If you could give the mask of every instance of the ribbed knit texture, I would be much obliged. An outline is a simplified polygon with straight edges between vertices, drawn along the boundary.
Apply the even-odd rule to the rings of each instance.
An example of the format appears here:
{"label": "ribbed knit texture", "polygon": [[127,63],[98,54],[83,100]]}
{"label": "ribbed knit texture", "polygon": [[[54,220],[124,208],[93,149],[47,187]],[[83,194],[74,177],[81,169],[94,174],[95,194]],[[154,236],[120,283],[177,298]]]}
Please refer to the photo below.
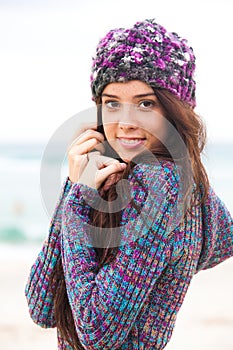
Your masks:
{"label": "ribbed knit texture", "polygon": [[30,313],[34,322],[43,327],[54,327],[55,323],[53,311],[53,306],[52,287],[49,283],[49,279],[53,270],[56,265],[57,261],[61,256],[60,236],[62,220],[62,212],[64,201],[71,187],[71,182],[67,179],[63,186],[58,203],[54,212],[54,215],[50,225],[49,235],[48,239],[44,243],[42,249],[34,265],[32,266],[31,271],[30,278],[26,287],[26,293],[28,300]]}
{"label": "ribbed knit texture", "polygon": [[[161,167],[149,165],[136,165],[129,177],[131,185],[131,195],[138,206],[143,209],[144,205],[148,206],[147,212],[149,217],[156,214],[150,228],[143,224],[143,220],[137,220],[139,213],[129,204],[122,212],[122,237],[131,237],[128,243],[121,245],[114,260],[96,273],[97,264],[95,251],[92,246],[85,244],[88,240],[89,207],[84,199],[91,197],[92,202],[98,199],[98,192],[80,184],[74,184],[69,191],[70,184],[68,180],[63,189],[62,194],[53,218],[48,240],[32,268],[26,290],[26,294],[32,319],[42,327],[55,327],[51,290],[52,286],[48,284],[49,277],[56,263],[58,256],[62,255],[67,291],[78,335],[85,349],[163,349],[171,337],[177,314],[182,304],[193,275],[199,270],[209,268],[223,261],[233,255],[233,229],[232,218],[224,205],[211,188],[205,205],[193,207],[170,233],[171,221],[179,199],[178,177],[172,163],[164,162]],[[155,198],[157,191],[164,191],[161,201],[153,200],[147,196],[153,182]],[[65,350],[71,349],[58,334],[58,348]],[[158,177],[160,182],[152,180]],[[139,184],[143,180],[143,187]],[[165,186],[160,186],[161,181]]]}

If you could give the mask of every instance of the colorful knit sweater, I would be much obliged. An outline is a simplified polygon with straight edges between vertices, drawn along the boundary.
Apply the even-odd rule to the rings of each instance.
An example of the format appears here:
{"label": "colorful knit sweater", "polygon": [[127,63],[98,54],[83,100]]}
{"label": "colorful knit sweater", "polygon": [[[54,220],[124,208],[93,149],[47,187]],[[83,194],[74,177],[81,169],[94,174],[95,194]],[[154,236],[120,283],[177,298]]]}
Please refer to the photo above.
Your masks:
{"label": "colorful knit sweater", "polygon": [[[26,288],[26,292],[31,318],[41,327],[55,327],[54,308],[50,276],[58,259],[62,257],[67,292],[78,336],[85,349],[154,349],[163,349],[171,337],[178,312],[182,304],[193,275],[200,270],[212,267],[233,255],[233,229],[232,218],[224,205],[210,187],[206,202],[202,205],[193,206],[184,216],[180,216],[178,175],[172,162],[163,162],[161,166],[140,164],[136,165],[129,176],[131,197],[140,209],[139,213],[130,201],[122,211],[121,233],[125,243],[121,244],[113,261],[105,265],[97,272],[97,262],[95,250],[89,243],[88,235],[91,231],[89,212],[91,206],[98,202],[99,196],[97,191],[81,184],[72,185],[67,179],[52,220],[48,239],[33,266]],[[72,349],[58,333],[58,349]]]}

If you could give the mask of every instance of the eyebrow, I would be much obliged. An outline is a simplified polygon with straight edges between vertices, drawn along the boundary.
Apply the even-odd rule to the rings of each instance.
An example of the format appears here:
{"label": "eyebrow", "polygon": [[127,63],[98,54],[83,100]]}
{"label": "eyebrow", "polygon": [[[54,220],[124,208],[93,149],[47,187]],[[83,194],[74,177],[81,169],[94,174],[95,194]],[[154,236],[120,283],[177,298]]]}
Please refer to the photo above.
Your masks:
{"label": "eyebrow", "polygon": [[[149,96],[156,96],[155,93],[144,93],[146,94],[141,94],[133,96],[133,98],[141,98]],[[104,93],[103,95],[102,93],[102,97],[116,98],[120,98],[116,95],[108,94]]]}

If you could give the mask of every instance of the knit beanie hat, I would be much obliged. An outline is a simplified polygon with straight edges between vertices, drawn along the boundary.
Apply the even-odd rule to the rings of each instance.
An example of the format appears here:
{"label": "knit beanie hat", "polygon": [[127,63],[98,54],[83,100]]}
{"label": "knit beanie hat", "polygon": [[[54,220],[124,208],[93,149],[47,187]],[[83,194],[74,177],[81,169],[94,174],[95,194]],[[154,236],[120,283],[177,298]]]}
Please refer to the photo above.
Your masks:
{"label": "knit beanie hat", "polygon": [[91,86],[94,101],[101,94],[106,85],[113,82],[124,82],[132,80],[140,80],[148,84],[154,88],[160,88],[167,89],[179,99],[187,103],[193,107],[196,105],[195,96],[195,88],[196,84],[194,79],[195,63],[195,57],[192,48],[188,46],[187,41],[179,36],[175,33],[171,33],[152,19],[136,23],[132,28],[127,29],[121,28],[109,31],[105,37],[99,41],[96,51],[96,55],[93,59],[91,79]]}

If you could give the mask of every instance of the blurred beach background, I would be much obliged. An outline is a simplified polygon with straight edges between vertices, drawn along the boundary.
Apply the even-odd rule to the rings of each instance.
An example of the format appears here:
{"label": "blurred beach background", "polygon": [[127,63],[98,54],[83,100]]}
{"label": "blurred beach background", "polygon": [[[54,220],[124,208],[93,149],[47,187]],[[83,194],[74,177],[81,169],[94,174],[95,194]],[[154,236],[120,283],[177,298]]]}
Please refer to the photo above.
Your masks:
{"label": "blurred beach background", "polygon": [[[182,0],[162,2],[148,1],[142,4],[137,4],[133,1],[88,1],[44,1],[11,0],[6,2],[0,0],[0,59],[0,94],[1,98],[0,111],[1,124],[0,129],[0,322],[0,350],[57,349],[55,329],[44,330],[35,325],[29,317],[24,291],[30,269],[48,232],[50,216],[43,199],[43,191],[41,187],[41,162],[47,146],[55,132],[64,122],[77,113],[91,107],[89,80],[91,57],[99,38],[108,30],[114,27],[127,26],[138,20],[154,17],[168,29],[177,31],[181,35],[188,38],[192,44],[197,57],[197,110],[203,117],[208,129],[208,142],[203,157],[212,186],[233,214],[233,120],[230,105],[232,90],[231,83],[233,78],[227,53],[231,39],[231,21],[230,0],[196,1],[194,9],[188,11],[186,2]],[[172,339],[165,350],[233,350],[233,277],[233,258],[214,268],[195,275],[180,312]],[[66,176],[66,167],[64,164],[59,175],[60,185]],[[56,196],[52,200],[55,204]]]}

